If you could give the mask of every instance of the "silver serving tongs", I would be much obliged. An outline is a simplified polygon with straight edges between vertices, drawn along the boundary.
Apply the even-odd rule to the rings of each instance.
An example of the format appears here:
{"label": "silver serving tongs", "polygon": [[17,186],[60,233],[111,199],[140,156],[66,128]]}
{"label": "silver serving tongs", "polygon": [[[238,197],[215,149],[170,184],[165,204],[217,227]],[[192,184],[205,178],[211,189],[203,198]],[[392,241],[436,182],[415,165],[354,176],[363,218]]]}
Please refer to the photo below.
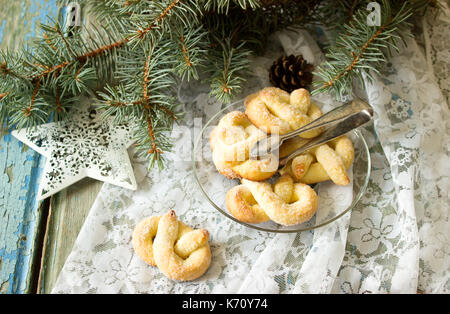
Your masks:
{"label": "silver serving tongs", "polygon": [[307,150],[330,141],[351,131],[371,121],[373,114],[373,109],[369,104],[360,99],[356,98],[334,109],[323,115],[319,118],[304,126],[292,132],[282,135],[271,135],[260,140],[254,145],[250,153],[250,158],[254,159],[263,157],[278,150],[281,144],[288,139],[295,137],[302,133],[319,128],[324,128],[324,131],[318,136],[311,139],[299,148],[280,160],[280,168],[287,164],[291,159]]}

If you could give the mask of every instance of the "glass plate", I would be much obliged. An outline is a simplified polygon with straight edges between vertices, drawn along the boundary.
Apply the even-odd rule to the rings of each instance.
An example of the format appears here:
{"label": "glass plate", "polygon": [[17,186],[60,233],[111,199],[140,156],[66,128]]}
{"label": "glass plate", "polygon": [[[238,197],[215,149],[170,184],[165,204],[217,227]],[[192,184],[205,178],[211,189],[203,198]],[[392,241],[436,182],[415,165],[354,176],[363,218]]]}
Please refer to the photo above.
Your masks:
{"label": "glass plate", "polygon": [[[348,171],[350,177],[353,177],[352,182],[352,186],[342,187],[335,185],[331,181],[319,183],[313,186],[319,197],[319,207],[313,218],[306,222],[300,224],[289,226],[284,226],[276,223],[270,220],[266,222],[258,224],[245,223],[238,220],[229,213],[225,204],[226,193],[234,186],[240,184],[240,180],[231,180],[225,177],[218,172],[211,158],[211,150],[209,144],[209,135],[213,128],[218,125],[219,121],[226,113],[237,110],[244,112],[245,108],[242,99],[226,107],[213,116],[203,128],[194,145],[194,150],[192,156],[194,175],[199,186],[205,197],[215,209],[230,219],[247,227],[263,231],[281,233],[293,233],[310,230],[326,225],[341,217],[356,205],[366,190],[370,175],[371,169],[371,163],[369,150],[366,142],[359,130],[355,130],[347,134],[354,144],[355,154],[354,162],[352,166]],[[337,199],[345,193],[347,200],[343,201],[343,205],[336,205],[337,202],[325,198],[331,194]]]}

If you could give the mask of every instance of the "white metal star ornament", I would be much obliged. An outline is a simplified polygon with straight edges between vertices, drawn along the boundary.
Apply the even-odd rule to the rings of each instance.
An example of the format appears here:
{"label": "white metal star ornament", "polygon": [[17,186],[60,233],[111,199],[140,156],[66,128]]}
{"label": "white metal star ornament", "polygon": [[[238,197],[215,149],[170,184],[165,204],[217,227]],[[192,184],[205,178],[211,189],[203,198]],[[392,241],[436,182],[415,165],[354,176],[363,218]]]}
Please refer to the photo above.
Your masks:
{"label": "white metal star ornament", "polygon": [[132,167],[127,150],[132,144],[132,129],[127,125],[117,125],[112,123],[112,119],[102,119],[100,113],[90,104],[83,102],[79,109],[75,109],[70,120],[44,124],[35,128],[30,128],[12,132],[12,135],[42,155],[46,157],[46,164],[40,180],[37,199],[42,200],[60,191],[85,177],[89,177],[129,189],[136,190],[137,186]]}

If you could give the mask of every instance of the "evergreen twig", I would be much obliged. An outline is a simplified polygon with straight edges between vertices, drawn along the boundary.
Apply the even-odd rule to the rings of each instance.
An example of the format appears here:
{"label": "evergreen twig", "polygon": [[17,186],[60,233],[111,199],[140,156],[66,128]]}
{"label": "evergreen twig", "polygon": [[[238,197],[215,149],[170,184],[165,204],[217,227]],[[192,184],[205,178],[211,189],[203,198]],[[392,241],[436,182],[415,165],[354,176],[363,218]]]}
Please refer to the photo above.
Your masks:
{"label": "evergreen twig", "polygon": [[[367,23],[368,12],[364,6],[351,14],[351,19],[344,26],[334,45],[330,47],[326,55],[327,61],[318,67],[316,73],[319,78],[314,83],[313,95],[325,92],[335,95],[337,99],[341,99],[345,96],[352,94],[353,83],[358,80],[362,82],[365,77],[372,79],[374,73],[379,73],[380,68],[392,51],[398,50],[398,44],[405,34],[411,34],[408,30],[410,27],[409,18],[426,4],[415,0],[414,5],[409,1],[402,1],[401,4],[383,0],[381,6],[381,24],[377,26],[372,26]],[[348,8],[352,13],[356,1]]]}

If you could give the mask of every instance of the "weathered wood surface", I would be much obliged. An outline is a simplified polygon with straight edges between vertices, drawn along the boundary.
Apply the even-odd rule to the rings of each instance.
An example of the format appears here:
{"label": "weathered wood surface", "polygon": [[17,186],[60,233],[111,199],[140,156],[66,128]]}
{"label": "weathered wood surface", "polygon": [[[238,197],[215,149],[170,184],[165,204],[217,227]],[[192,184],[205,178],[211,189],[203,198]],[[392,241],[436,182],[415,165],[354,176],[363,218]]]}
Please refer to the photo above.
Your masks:
{"label": "weathered wood surface", "polygon": [[[1,169],[0,182],[1,191],[0,198],[0,293],[21,293],[28,292],[33,288],[32,271],[37,252],[39,248],[38,243],[41,231],[39,227],[45,202],[41,203],[36,202],[37,183],[42,167],[42,161],[39,155],[13,138],[8,130],[2,130],[0,144],[0,165]],[[7,48],[13,50],[24,45],[28,37],[35,34],[41,21],[45,20],[49,12],[56,12],[55,0],[46,0],[32,1],[28,0],[14,1],[0,0],[0,49]]]}
{"label": "weathered wood surface", "polygon": [[[8,130],[1,130],[0,135],[0,258],[0,293],[27,293],[34,292],[49,293],[70,251],[87,214],[102,184],[90,179],[83,180],[44,202],[37,202],[35,198],[39,180],[46,159],[13,138]],[[58,12],[57,0],[0,0],[0,49],[16,49],[23,46],[29,38],[39,32],[39,23],[47,20],[47,16],[56,17]]]}
{"label": "weathered wood surface", "polygon": [[39,293],[50,293],[65,262],[72,249],[74,243],[89,211],[103,183],[89,178],[86,178],[60,192],[51,198],[48,220],[44,242],[42,263],[39,277],[38,290]]}
{"label": "weathered wood surface", "polygon": [[36,242],[39,236],[39,225],[42,215],[42,208],[35,198],[37,191],[37,181],[40,171],[40,156],[17,141],[9,134],[3,134],[0,144],[0,166],[3,171],[0,177],[0,183],[2,190],[0,197],[0,293],[20,293],[27,292],[30,288],[30,278],[33,261],[37,247]]}

